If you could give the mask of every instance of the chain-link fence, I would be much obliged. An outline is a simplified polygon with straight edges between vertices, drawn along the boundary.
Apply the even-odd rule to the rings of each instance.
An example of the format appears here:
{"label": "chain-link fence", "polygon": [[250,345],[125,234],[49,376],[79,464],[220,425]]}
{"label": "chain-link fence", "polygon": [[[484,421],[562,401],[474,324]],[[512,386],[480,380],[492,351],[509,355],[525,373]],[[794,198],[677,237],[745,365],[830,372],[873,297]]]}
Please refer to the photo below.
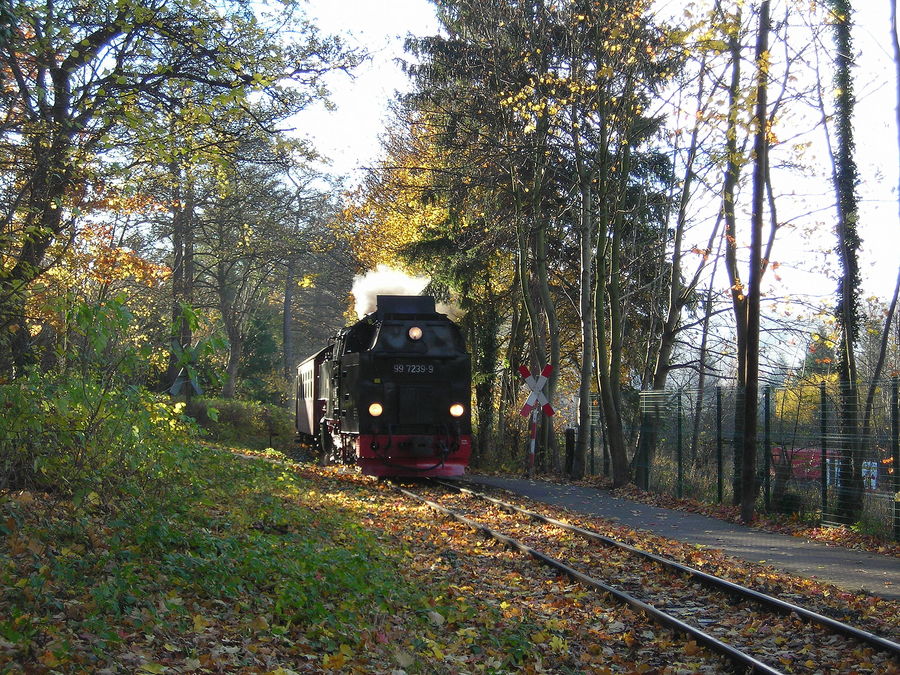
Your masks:
{"label": "chain-link fence", "polygon": [[[847,524],[872,535],[900,539],[900,452],[898,448],[898,384],[894,379],[871,388],[862,385],[857,392],[844,390],[834,383],[785,387],[762,387],[758,408],[756,466],[757,507],[760,511],[790,514],[822,524]],[[639,421],[631,433],[635,449],[632,470],[639,486],[649,490],[711,502],[731,503],[736,490],[740,490],[743,397],[737,389],[713,388],[702,390],[668,390],[641,393]],[[596,472],[603,471],[602,461],[597,461]],[[598,460],[603,456],[602,444],[597,450]]]}

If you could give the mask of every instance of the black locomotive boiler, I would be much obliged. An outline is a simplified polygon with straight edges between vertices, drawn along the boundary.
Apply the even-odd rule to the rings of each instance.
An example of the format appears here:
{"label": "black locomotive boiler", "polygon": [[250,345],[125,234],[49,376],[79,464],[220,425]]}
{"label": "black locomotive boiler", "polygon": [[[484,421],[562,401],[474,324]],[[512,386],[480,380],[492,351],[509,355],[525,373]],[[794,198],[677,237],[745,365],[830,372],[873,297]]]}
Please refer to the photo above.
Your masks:
{"label": "black locomotive boiler", "polygon": [[324,348],[298,365],[296,384],[296,427],[301,440],[316,444],[323,462],[357,463],[366,475],[403,477],[420,476],[452,477],[463,474],[471,455],[471,361],[459,328],[443,314],[436,312],[433,297],[378,295],[376,311],[340,331]]}

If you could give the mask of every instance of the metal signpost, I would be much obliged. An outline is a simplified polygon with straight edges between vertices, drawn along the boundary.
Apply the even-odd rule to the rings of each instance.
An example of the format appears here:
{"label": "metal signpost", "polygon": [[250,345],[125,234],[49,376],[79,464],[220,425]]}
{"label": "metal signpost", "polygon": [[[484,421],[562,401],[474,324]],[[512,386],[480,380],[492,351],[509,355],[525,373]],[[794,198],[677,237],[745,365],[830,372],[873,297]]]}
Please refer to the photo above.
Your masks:
{"label": "metal signpost", "polygon": [[530,391],[529,396],[520,412],[523,417],[531,416],[530,427],[530,442],[528,460],[528,478],[533,476],[535,453],[537,421],[538,415],[542,410],[548,417],[554,415],[554,411],[543,391],[545,385],[553,370],[553,365],[547,364],[536,378],[525,365],[519,367],[519,371]]}

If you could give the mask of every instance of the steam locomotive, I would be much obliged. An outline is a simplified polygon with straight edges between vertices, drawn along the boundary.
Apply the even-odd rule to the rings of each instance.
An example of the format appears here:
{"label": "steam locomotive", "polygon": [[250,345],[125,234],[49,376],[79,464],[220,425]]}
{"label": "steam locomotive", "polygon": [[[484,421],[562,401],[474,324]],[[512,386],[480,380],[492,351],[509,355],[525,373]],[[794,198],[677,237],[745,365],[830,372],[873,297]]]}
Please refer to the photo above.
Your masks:
{"label": "steam locomotive", "polygon": [[364,474],[387,477],[449,477],[463,475],[471,454],[471,418],[470,411],[471,377],[470,359],[460,329],[444,315],[436,312],[434,297],[378,295],[376,311],[342,330],[321,350],[298,365],[296,381],[296,427],[300,440],[317,448],[321,463],[340,462],[358,464]]}

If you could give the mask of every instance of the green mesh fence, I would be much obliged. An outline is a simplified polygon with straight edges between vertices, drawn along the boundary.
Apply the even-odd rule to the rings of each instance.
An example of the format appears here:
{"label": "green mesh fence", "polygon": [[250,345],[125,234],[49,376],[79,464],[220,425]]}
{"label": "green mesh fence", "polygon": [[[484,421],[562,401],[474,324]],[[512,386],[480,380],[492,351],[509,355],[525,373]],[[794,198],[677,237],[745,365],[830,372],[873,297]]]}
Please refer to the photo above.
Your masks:
{"label": "green mesh fence", "polygon": [[[879,537],[900,539],[900,457],[898,453],[898,407],[897,380],[878,383],[869,401],[867,385],[856,391],[842,390],[838,383],[761,388],[757,420],[756,469],[757,506],[760,511],[790,514],[815,523],[848,525]],[[744,408],[739,390],[713,387],[702,391],[686,389],[642,392],[638,419],[628,433],[634,450],[632,468],[637,484],[648,490],[715,503],[731,503],[739,482],[742,425],[739,413]],[[603,456],[601,438],[595,451],[598,458]],[[604,468],[599,458],[594,468],[599,474]]]}

